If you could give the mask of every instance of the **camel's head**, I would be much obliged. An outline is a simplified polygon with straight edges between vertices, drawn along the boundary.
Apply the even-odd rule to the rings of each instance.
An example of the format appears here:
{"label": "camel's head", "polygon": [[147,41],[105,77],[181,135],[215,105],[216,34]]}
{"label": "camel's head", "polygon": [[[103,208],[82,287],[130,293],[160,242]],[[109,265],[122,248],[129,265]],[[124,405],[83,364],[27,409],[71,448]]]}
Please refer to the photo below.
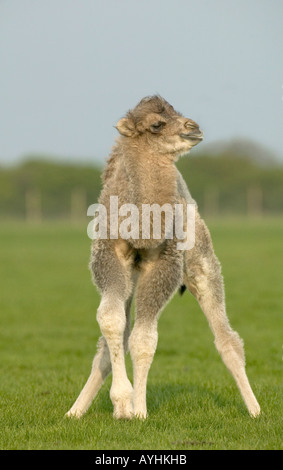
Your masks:
{"label": "camel's head", "polygon": [[160,96],[145,97],[134,109],[130,110],[124,118],[120,119],[116,126],[121,135],[131,139],[137,139],[141,140],[153,150],[158,153],[174,155],[176,157],[189,152],[191,148],[199,143],[203,138],[203,133],[200,129],[197,123],[190,119],[185,118]]}

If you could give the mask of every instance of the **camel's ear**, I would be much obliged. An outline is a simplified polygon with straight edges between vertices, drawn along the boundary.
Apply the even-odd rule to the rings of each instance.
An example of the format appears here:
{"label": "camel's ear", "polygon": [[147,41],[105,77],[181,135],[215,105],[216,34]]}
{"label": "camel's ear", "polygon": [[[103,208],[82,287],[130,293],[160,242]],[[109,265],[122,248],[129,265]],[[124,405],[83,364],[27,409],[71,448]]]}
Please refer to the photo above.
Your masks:
{"label": "camel's ear", "polygon": [[136,133],[134,124],[131,119],[127,118],[124,118],[120,119],[115,127],[119,132],[120,134],[124,136],[131,137],[135,135]]}

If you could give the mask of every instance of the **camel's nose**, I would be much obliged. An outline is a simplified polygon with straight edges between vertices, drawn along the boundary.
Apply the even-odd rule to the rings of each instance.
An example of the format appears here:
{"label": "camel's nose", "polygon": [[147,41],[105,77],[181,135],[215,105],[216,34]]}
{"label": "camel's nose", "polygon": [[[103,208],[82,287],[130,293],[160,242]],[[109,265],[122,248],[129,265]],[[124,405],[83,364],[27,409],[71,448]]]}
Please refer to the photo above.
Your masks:
{"label": "camel's nose", "polygon": [[185,123],[184,124],[185,128],[192,131],[197,130],[199,130],[199,125],[194,121],[190,119],[187,119]]}

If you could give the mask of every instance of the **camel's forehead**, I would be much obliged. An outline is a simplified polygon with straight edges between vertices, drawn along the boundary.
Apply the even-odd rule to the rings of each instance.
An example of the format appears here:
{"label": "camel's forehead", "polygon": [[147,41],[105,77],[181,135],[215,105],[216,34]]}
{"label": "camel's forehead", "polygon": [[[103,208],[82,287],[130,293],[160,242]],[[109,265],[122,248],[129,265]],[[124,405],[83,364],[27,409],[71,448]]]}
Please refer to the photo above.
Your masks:
{"label": "camel's forehead", "polygon": [[142,99],[135,108],[130,111],[131,115],[136,118],[141,119],[147,115],[153,113],[162,115],[166,116],[173,116],[181,113],[177,113],[171,104],[169,104],[166,100],[159,96],[149,96]]}

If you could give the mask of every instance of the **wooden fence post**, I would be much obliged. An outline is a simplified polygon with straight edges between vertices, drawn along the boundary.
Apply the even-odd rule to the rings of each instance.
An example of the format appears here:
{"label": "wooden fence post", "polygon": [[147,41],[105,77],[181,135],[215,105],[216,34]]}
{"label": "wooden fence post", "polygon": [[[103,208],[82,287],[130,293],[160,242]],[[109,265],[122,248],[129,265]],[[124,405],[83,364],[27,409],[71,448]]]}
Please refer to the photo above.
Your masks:
{"label": "wooden fence post", "polygon": [[74,222],[79,221],[86,219],[87,215],[87,201],[86,192],[84,189],[80,188],[74,188],[71,194],[71,218]]}
{"label": "wooden fence post", "polygon": [[30,188],[26,190],[25,196],[26,218],[27,221],[33,223],[38,223],[42,222],[42,213],[41,196],[40,189]]}
{"label": "wooden fence post", "polygon": [[247,209],[248,215],[253,216],[261,216],[263,213],[263,193],[262,188],[258,185],[254,185],[247,188]]}
{"label": "wooden fence post", "polygon": [[219,211],[219,192],[218,188],[214,187],[209,187],[205,189],[204,194],[204,214],[207,216],[214,216],[218,215]]}

